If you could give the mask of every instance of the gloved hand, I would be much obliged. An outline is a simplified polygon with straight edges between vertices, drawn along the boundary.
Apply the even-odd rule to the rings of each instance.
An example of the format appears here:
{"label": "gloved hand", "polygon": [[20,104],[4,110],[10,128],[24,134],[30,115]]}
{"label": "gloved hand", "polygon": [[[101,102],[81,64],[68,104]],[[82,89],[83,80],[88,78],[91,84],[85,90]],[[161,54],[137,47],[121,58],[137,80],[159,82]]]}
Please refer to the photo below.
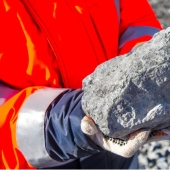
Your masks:
{"label": "gloved hand", "polygon": [[134,155],[135,153],[146,141],[147,140],[150,133],[150,130],[139,130],[133,133],[132,133],[127,141],[119,140],[121,139],[116,139],[104,136],[97,128],[94,122],[90,117],[86,116],[85,115],[81,122],[81,130],[87,135],[98,145],[104,149],[111,151],[111,152],[124,157],[130,157]]}
{"label": "gloved hand", "polygon": [[157,141],[168,140],[170,139],[170,126],[167,127],[163,129],[159,130],[158,130],[151,132],[148,138],[145,142],[146,143]]}

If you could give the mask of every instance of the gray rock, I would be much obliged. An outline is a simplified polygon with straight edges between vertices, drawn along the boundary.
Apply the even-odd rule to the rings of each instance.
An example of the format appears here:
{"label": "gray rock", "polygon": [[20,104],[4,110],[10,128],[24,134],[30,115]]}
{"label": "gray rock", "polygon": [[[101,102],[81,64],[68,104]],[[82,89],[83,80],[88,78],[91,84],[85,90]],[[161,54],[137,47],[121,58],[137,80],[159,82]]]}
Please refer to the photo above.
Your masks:
{"label": "gray rock", "polygon": [[86,77],[83,81],[83,86],[84,94],[82,98],[82,106],[85,113],[91,117],[99,128],[105,135],[117,138],[127,138],[128,135],[138,129],[143,128],[154,130],[164,128],[170,124],[170,27],[165,30],[159,32],[149,41],[137,47],[128,54],[117,57],[99,65],[92,74]]}
{"label": "gray rock", "polygon": [[168,163],[166,162],[166,158],[162,157],[162,158],[157,159],[157,167],[161,169],[167,169],[168,167]]}
{"label": "gray rock", "polygon": [[150,160],[154,160],[158,159],[158,154],[157,154],[154,152],[153,152],[149,154],[148,157]]}
{"label": "gray rock", "polygon": [[141,163],[139,164],[140,168],[138,169],[147,169],[145,167],[149,166],[148,165],[148,161],[146,156],[141,154],[138,156],[138,161]]}

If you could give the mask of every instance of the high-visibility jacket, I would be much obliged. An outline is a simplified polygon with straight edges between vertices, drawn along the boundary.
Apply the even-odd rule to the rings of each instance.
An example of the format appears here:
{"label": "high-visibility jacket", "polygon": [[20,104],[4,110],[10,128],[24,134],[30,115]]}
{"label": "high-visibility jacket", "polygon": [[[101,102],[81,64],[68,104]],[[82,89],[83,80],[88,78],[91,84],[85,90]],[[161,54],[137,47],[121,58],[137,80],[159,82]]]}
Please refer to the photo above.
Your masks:
{"label": "high-visibility jacket", "polygon": [[[101,150],[96,146],[78,129],[82,113],[79,119],[79,112],[83,112],[80,105],[82,90],[69,90],[72,89],[81,89],[83,79],[94,70],[97,65],[116,56],[127,53],[137,44],[149,40],[157,32],[162,29],[160,24],[157,19],[147,0],[138,1],[134,0],[63,0],[0,0],[0,78],[1,82],[0,87],[0,168],[32,168],[47,167],[54,164],[58,164],[62,165],[61,161],[78,158],[89,155]],[[53,141],[54,146],[52,150],[46,148],[51,148],[51,136],[61,136]],[[55,120],[57,128],[50,130],[50,128],[54,128]],[[54,107],[56,116],[52,116]],[[67,108],[64,113],[60,110]],[[75,102],[68,105],[71,100]],[[71,111],[67,111],[72,107]],[[69,98],[71,95],[75,96]],[[63,133],[67,134],[62,136]],[[70,123],[68,127],[67,123]]]}

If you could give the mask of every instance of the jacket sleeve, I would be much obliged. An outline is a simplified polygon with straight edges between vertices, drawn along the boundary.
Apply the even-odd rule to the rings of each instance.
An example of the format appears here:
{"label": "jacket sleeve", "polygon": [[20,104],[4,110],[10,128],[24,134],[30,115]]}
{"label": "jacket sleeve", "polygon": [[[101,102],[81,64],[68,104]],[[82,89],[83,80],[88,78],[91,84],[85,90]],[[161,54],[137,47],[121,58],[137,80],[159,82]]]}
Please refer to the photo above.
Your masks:
{"label": "jacket sleeve", "polygon": [[154,13],[154,12],[148,2],[148,0],[139,0],[141,1],[132,0],[126,1],[128,0],[119,0],[121,1],[117,1],[117,6],[119,6],[120,12],[118,13],[120,22],[120,26],[119,45],[119,55],[127,53],[137,44],[143,42],[150,40],[154,34],[162,29],[162,28]]}
{"label": "jacket sleeve", "polygon": [[38,168],[60,165],[64,161],[72,159],[79,158],[99,152],[101,149],[93,143],[90,138],[83,134],[80,128],[80,123],[83,116],[85,115],[81,107],[81,98],[83,93],[81,89],[77,90],[41,87],[30,87],[20,91],[13,89],[1,84],[0,87],[0,111],[1,115],[0,124],[0,133],[3,137],[4,140],[0,140],[0,147],[1,159],[0,168],[27,168],[34,167]]}

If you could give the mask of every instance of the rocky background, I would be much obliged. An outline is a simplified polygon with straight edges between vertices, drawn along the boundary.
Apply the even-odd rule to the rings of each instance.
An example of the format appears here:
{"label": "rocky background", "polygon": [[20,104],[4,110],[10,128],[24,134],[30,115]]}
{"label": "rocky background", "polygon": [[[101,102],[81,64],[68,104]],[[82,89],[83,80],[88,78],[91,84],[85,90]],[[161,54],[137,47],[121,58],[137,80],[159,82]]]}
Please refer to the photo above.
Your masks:
{"label": "rocky background", "polygon": [[[154,142],[145,145],[140,148],[139,153],[138,159],[139,165],[138,169],[170,169],[170,141],[163,141],[159,142]],[[170,26],[170,0],[148,0],[151,5],[153,8],[158,19],[162,25],[163,28],[165,29]]]}
{"label": "rocky background", "polygon": [[148,0],[150,3],[153,9],[154,10],[157,17],[161,24],[162,24],[163,28],[166,28],[170,26],[170,0]]}

